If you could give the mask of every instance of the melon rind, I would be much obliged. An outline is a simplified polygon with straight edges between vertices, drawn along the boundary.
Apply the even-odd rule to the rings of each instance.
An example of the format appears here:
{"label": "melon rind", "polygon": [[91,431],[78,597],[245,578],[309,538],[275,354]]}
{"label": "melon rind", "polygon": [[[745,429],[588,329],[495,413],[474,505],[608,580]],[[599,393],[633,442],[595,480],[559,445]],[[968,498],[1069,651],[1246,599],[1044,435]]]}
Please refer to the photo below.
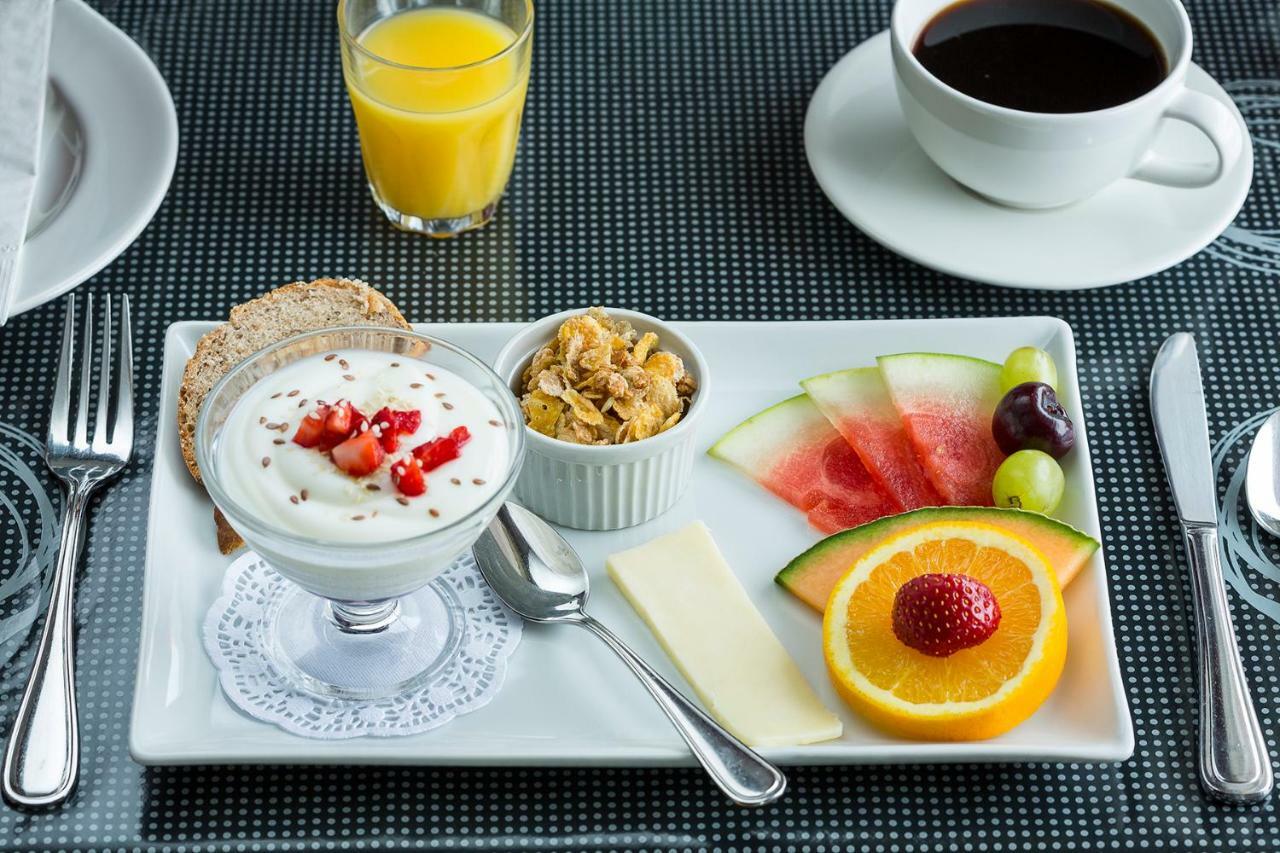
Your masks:
{"label": "melon rind", "polygon": [[835,428],[839,429],[838,419],[847,413],[856,412],[860,417],[877,420],[900,420],[877,367],[868,367],[843,370],[816,376],[800,381],[801,385],[814,403]]}
{"label": "melon rind", "polygon": [[[806,395],[797,395],[750,418],[732,430],[708,451],[709,455],[735,467],[777,496],[806,514],[811,525],[826,535],[895,512],[898,506],[876,482],[855,453]],[[833,462],[841,466],[834,479],[827,465]],[[840,459],[827,459],[831,451],[839,452]]]}
{"label": "melon rind", "polygon": [[[910,437],[923,470],[945,503],[952,505],[992,505],[991,483],[996,470],[1004,457],[991,434],[991,422],[1001,398],[999,378],[1002,366],[989,361],[962,355],[931,353],[905,353],[878,357],[877,363],[891,398]],[[920,423],[948,424],[949,443],[935,435],[920,435]]]}
{"label": "melon rind", "polygon": [[980,522],[1003,528],[1031,542],[1050,561],[1061,587],[1065,587],[1089,561],[1100,546],[1099,542],[1087,534],[1061,521],[1030,511],[984,507],[930,507],[880,519],[829,536],[796,557],[775,576],[775,582],[817,611],[823,612],[831,592],[839,580],[861,556],[881,542],[913,526],[937,522]]}
{"label": "melon rind", "polygon": [[905,404],[917,404],[921,398],[944,403],[950,398],[965,406],[984,405],[993,413],[1001,397],[999,381],[1001,365],[975,357],[953,354],[916,352],[877,357],[877,364],[891,397],[900,408]]}
{"label": "melon rind", "polygon": [[797,434],[806,434],[816,429],[830,428],[826,419],[804,393],[781,402],[750,417],[728,432],[707,451],[710,456],[730,464],[756,479],[767,473],[768,465],[776,456],[780,450],[793,442]]}

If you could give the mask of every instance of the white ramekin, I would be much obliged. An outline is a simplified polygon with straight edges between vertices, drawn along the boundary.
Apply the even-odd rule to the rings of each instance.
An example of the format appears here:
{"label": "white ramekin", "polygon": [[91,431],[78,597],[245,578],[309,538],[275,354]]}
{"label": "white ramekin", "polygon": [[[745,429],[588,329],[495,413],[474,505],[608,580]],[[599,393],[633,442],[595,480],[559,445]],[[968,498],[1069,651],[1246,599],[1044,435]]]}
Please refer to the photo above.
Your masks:
{"label": "white ramekin", "polygon": [[[698,384],[689,410],[678,424],[662,434],[628,444],[608,446],[580,445],[551,438],[526,427],[526,457],[514,491],[517,501],[553,523],[582,530],[613,530],[641,524],[665,512],[682,496],[692,477],[697,422],[707,405],[711,376],[703,355],[685,335],[655,317],[624,309],[604,308],[611,317],[628,320],[639,333],[654,332],[659,336],[658,348],[679,355]],[[524,328],[507,343],[495,359],[494,368],[520,398],[522,373],[536,351],[554,339],[561,324],[569,317],[585,313],[583,308],[548,316]]]}

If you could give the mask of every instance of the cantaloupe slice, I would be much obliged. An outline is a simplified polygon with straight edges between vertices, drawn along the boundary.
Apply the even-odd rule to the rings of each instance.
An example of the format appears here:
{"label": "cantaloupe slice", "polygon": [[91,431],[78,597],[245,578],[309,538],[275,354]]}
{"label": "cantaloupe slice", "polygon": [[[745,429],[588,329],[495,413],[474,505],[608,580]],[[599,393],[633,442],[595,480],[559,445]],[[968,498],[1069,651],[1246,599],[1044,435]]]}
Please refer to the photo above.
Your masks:
{"label": "cantaloupe slice", "polygon": [[1088,562],[1100,545],[1095,539],[1067,524],[1040,514],[1021,510],[986,507],[933,507],[882,518],[828,537],[795,558],[775,576],[775,581],[801,600],[819,612],[825,609],[829,595],[839,579],[865,553],[880,543],[910,527],[933,522],[979,522],[1001,527],[1030,542],[1045,556],[1057,575],[1060,586],[1065,587]]}

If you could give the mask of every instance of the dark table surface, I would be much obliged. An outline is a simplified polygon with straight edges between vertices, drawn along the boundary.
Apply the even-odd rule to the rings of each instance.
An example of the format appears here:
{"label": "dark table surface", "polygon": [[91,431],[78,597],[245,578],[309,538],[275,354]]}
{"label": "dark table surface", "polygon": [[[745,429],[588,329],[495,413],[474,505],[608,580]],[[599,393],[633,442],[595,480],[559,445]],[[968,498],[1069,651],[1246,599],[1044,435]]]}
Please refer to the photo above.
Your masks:
{"label": "dark table surface", "polygon": [[[375,213],[364,187],[356,138],[340,76],[333,0],[101,0],[95,4],[153,57],[174,93],[182,134],[177,170],[165,204],[134,246],[79,290],[130,294],[135,309],[140,396],[137,460],[93,512],[78,607],[83,767],[79,791],[67,808],[36,816],[0,808],[0,844],[10,849],[291,850],[415,847],[430,849],[707,848],[985,850],[1278,848],[1280,835],[1274,804],[1231,809],[1202,799],[1195,772],[1195,673],[1177,528],[1149,424],[1146,377],[1157,345],[1172,330],[1192,329],[1200,340],[1214,439],[1224,437],[1223,487],[1228,491],[1256,415],[1280,400],[1280,358],[1276,355],[1280,256],[1273,248],[1280,83],[1276,7],[1260,0],[1195,0],[1196,60],[1238,97],[1254,135],[1258,161],[1253,193],[1232,230],[1209,249],[1166,273],[1105,291],[1054,294],[996,289],[951,279],[892,255],[846,223],[824,199],[806,167],[800,131],[807,100],[823,74],[849,48],[886,27],[889,2],[817,0],[769,2],[539,0],[533,79],[519,160],[499,218],[485,230],[445,244],[395,232]],[[127,730],[134,676],[162,334],[173,320],[222,317],[230,306],[277,284],[327,274],[360,275],[386,291],[414,321],[518,321],[589,302],[634,307],[676,319],[827,319],[1048,314],[1065,318],[1076,330],[1083,398],[1093,445],[1117,639],[1137,737],[1135,756],[1125,763],[807,768],[792,770],[793,790],[781,804],[761,811],[732,810],[695,770],[613,770],[310,768],[142,768],[127,755]],[[36,640],[29,552],[52,541],[48,520],[61,502],[28,436],[43,436],[61,307],[47,304],[0,330],[0,720],[10,725]],[[1275,654],[1280,573],[1261,573],[1234,556],[1229,566],[1236,625],[1263,727],[1274,748],[1280,690]]]}

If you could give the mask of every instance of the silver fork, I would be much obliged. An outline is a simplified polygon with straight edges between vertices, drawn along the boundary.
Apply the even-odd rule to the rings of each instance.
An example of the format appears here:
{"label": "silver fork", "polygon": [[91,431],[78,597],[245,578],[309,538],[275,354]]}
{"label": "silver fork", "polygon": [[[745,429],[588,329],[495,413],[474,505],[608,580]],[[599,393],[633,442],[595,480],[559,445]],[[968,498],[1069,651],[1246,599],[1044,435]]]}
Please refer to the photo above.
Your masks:
{"label": "silver fork", "polygon": [[75,349],[75,295],[67,299],[62,346],[46,443],[45,463],[61,479],[67,491],[60,547],[48,612],[34,664],[4,754],[2,787],[4,798],[13,805],[27,807],[56,806],[70,797],[79,774],[79,738],[74,677],[73,612],[76,569],[83,546],[86,508],[94,490],[128,464],[133,446],[133,392],[132,341],[128,296],[122,296],[119,336],[119,362],[115,371],[114,425],[108,436],[108,408],[112,386],[112,306],[110,294],[106,297],[105,324],[98,366],[98,395],[92,441],[87,431],[93,367],[93,297],[89,294],[81,331],[81,367],[74,432],[68,431],[71,412],[70,377]]}

